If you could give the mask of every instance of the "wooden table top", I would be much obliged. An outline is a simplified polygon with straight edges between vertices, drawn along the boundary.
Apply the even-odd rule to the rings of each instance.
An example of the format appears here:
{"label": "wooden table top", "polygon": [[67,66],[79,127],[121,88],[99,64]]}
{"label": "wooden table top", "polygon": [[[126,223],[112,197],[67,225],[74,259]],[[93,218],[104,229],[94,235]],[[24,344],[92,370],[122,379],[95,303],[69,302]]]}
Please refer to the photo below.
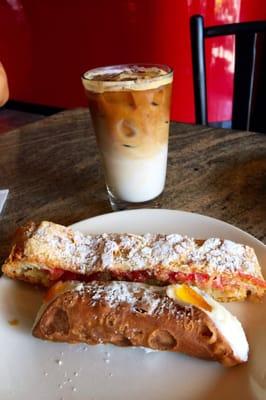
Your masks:
{"label": "wooden table top", "polygon": [[[0,188],[8,188],[10,191],[7,203],[0,217],[0,259],[6,256],[12,235],[17,226],[29,220],[50,220],[67,225],[86,218],[111,211],[106,192],[94,136],[88,111],[83,108],[60,113],[23,127],[0,135]],[[221,219],[245,230],[266,243],[266,138],[264,134],[226,130],[176,123],[172,123],[169,144],[169,156],[166,188],[163,195],[151,205],[155,207],[192,211]]]}

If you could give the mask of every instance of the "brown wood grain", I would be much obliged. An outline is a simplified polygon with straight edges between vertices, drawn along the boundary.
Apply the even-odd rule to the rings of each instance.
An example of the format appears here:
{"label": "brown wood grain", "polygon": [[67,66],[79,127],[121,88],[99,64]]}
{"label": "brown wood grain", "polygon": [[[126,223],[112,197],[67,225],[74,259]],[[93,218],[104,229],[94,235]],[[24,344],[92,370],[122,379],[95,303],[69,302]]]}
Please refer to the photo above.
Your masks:
{"label": "brown wood grain", "polygon": [[11,130],[25,125],[34,122],[43,118],[44,116],[40,114],[33,113],[3,108],[1,109],[0,110],[0,134],[4,133]]}
{"label": "brown wood grain", "polygon": [[[84,109],[63,112],[1,135],[0,140],[0,188],[9,188],[10,192],[6,206],[0,217],[0,259],[6,256],[14,229],[28,220],[50,220],[67,225],[85,218],[111,211],[107,198],[102,171],[88,111]],[[167,181],[164,193],[160,198],[152,203],[153,207],[176,209],[196,212],[221,219],[245,230],[266,243],[266,135],[257,133],[243,132],[172,123],[169,145],[169,156]]]}

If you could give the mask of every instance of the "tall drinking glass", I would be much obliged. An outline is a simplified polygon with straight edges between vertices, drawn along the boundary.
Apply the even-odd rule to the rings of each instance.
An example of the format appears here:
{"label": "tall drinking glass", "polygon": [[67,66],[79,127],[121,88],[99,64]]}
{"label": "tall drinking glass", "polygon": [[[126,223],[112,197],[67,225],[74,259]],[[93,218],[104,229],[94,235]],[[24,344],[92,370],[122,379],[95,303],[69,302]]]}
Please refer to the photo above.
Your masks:
{"label": "tall drinking glass", "polygon": [[164,65],[142,64],[133,65],[120,65],[98,68],[88,71],[82,76],[82,80],[88,100],[92,119],[103,164],[108,194],[113,209],[121,209],[141,205],[159,196],[164,191],[167,163],[168,143],[170,108],[173,73],[169,67]]}

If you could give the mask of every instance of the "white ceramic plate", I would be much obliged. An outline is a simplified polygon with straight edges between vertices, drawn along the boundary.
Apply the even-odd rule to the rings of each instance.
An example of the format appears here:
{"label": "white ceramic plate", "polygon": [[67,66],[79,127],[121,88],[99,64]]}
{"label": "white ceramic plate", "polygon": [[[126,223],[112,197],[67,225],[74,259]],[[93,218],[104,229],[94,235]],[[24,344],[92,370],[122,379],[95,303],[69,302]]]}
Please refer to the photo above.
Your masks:
{"label": "white ceramic plate", "polygon": [[[41,294],[38,290],[28,285],[1,278],[0,283],[0,400],[24,400],[34,398],[41,400],[104,400],[128,400],[133,399],[162,400],[226,400],[232,399],[253,400],[266,400],[266,304],[256,304],[248,303],[227,305],[241,320],[246,330],[250,345],[250,359],[248,363],[231,369],[225,369],[217,363],[198,360],[182,355],[165,352],[153,352],[146,354],[143,349],[123,348],[102,345],[94,346],[60,344],[42,341],[31,337],[31,327],[36,313],[41,302]],[[77,223],[73,227],[85,233],[116,232],[131,232],[135,233],[152,232],[177,232],[201,238],[215,236],[222,237],[247,244],[254,247],[266,275],[266,248],[262,243],[246,233],[224,222],[196,214],[178,211],[162,210],[134,210],[108,214]],[[12,326],[8,321],[18,319],[18,325]]]}

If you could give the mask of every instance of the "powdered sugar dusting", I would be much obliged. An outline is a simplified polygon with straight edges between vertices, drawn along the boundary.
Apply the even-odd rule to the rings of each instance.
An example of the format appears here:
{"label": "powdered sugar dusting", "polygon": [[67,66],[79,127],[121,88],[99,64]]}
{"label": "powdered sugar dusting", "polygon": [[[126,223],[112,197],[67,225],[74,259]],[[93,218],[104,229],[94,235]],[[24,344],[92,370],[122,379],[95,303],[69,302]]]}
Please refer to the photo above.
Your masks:
{"label": "powdered sugar dusting", "polygon": [[190,306],[179,305],[174,301],[168,297],[165,287],[160,287],[152,286],[140,283],[125,282],[121,281],[101,282],[94,281],[93,284],[83,283],[76,284],[73,282],[70,287],[67,283],[66,286],[66,290],[70,289],[83,294],[87,292],[93,305],[97,305],[102,301],[108,304],[109,308],[126,305],[129,305],[132,312],[139,313],[144,313],[148,315],[159,315],[167,310],[167,312],[178,318],[184,313],[187,315],[192,311]]}
{"label": "powdered sugar dusting", "polygon": [[249,247],[226,240],[223,241],[219,239],[215,238],[206,240],[201,247],[197,251],[192,254],[192,258],[193,262],[197,264],[201,264],[205,265],[207,263],[210,269],[220,273],[227,272],[232,272],[241,271],[248,273],[252,273],[256,272],[257,260],[254,251],[251,252]]}
{"label": "powdered sugar dusting", "polygon": [[89,290],[92,292],[91,296],[91,300],[97,302],[101,300],[105,301],[110,307],[114,307],[118,305],[124,303],[129,304],[131,309],[134,311],[136,306],[141,304],[142,308],[144,307],[145,311],[148,315],[152,315],[155,311],[157,307],[160,302],[160,298],[158,294],[162,293],[162,289],[158,288],[154,288],[143,284],[139,284],[126,282],[111,282],[103,284],[96,284],[96,282],[91,286],[84,284],[83,290]]}
{"label": "powdered sugar dusting", "polygon": [[147,234],[143,235],[121,234],[84,235],[65,227],[48,222],[42,222],[31,237],[27,240],[24,252],[26,256],[34,254],[34,259],[40,261],[44,260],[56,264],[62,265],[65,270],[69,269],[83,274],[96,272],[118,270],[132,271],[146,269],[150,269],[154,272],[158,268],[162,270],[187,272],[189,267],[189,272],[203,272],[211,274],[232,273],[239,271],[261,277],[260,270],[254,250],[247,246],[235,243],[231,241],[214,238],[208,239],[202,242],[189,237],[176,234],[163,235],[159,234]]}
{"label": "powdered sugar dusting", "polygon": [[114,264],[114,256],[115,252],[117,252],[119,248],[118,249],[118,245],[115,241],[107,240],[106,240],[104,244],[103,251],[101,257],[102,264],[104,268],[105,268],[113,264]]}

